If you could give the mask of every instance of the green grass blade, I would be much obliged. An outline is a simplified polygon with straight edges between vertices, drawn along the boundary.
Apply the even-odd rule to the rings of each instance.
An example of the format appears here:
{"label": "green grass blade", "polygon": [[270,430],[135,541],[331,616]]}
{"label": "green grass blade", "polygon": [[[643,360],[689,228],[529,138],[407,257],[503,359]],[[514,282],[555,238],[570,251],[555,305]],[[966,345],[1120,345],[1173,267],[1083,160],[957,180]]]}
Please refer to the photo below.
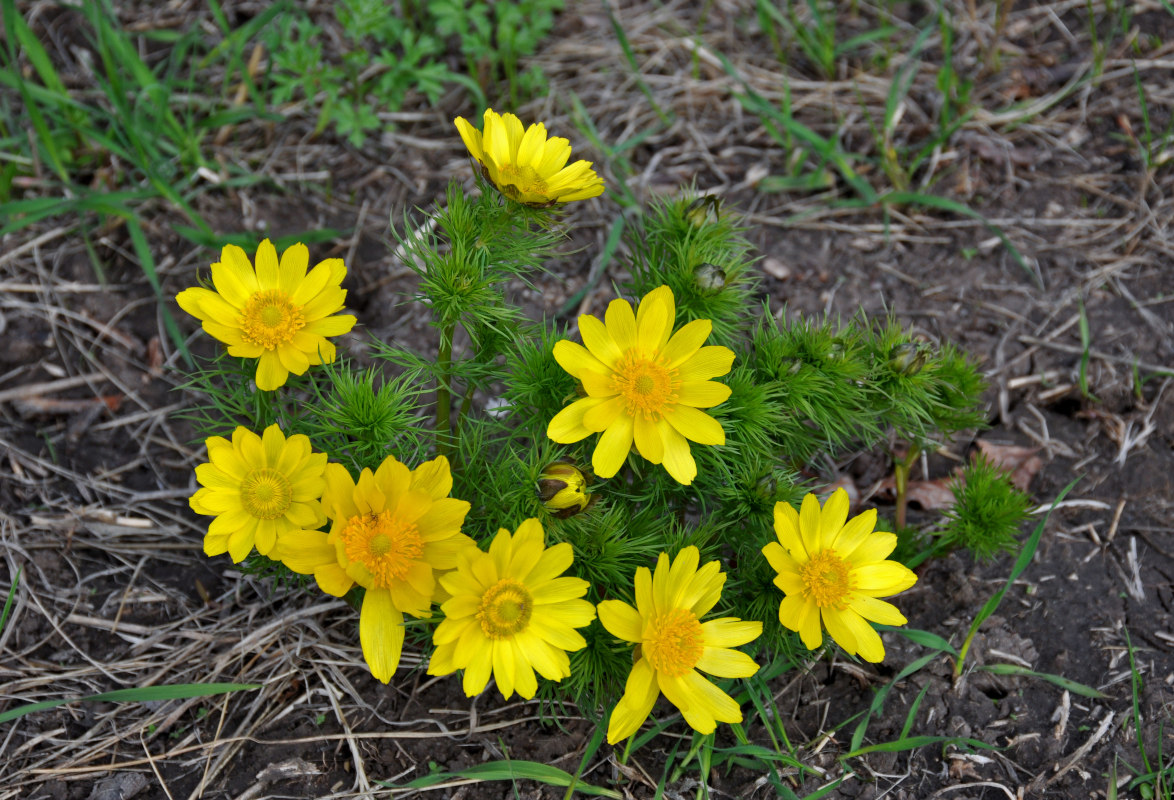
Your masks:
{"label": "green grass blade", "polygon": [[955,678],[960,677],[970,645],[977,630],[995,611],[1014,582],[1028,567],[1037,549],[1045,526],[1052,512],[1077,483],[1081,479],[1077,477],[1062,489],[1043,518],[1037,525],[1025,543],[1016,561],[1006,582],[987,602],[982,608],[971,625],[957,658],[954,671]]}
{"label": "green grass blade", "polygon": [[0,630],[2,632],[9,616],[10,612],[18,586],[21,573],[21,568],[18,567],[9,590],[2,612],[0,612]]}
{"label": "green grass blade", "polygon": [[486,781],[502,781],[531,780],[553,786],[566,787],[574,786],[574,791],[584,794],[622,800],[622,795],[617,791],[579,782],[569,773],[553,766],[529,761],[510,760],[489,762],[453,772],[437,772],[403,784],[395,784],[379,781],[381,785],[391,789],[416,789],[432,787],[449,781],[462,779],[479,782]]}
{"label": "green grass blade", "polygon": [[75,702],[145,702],[174,699],[183,699],[217,695],[235,691],[258,689],[262,684],[209,683],[207,684],[179,684],[137,688],[120,689],[84,697],[43,701],[14,708],[0,713],[0,724],[36,712]]}
{"label": "green grass blade", "polygon": [[868,725],[874,715],[880,711],[889,693],[900,681],[919,670],[939,657],[939,652],[931,652],[906,665],[897,675],[876,693],[869,708],[853,732],[849,749],[853,751],[857,750],[862,742]]}
{"label": "green grass blade", "polygon": [[1039,678],[1078,695],[1094,699],[1105,699],[1106,695],[1087,685],[1054,674],[1037,672],[1018,665],[1003,663],[979,665],[976,669],[999,675],[1007,675]]}
{"label": "green grass blade", "polygon": [[852,750],[839,757],[841,761],[874,752],[902,752],[936,744],[947,745],[964,745],[978,749],[995,750],[999,748],[995,745],[971,738],[961,737],[931,736],[926,735],[906,738],[867,746]]}
{"label": "green grass blade", "polygon": [[934,633],[918,629],[881,625],[877,625],[876,630],[892,632],[903,636],[914,643],[953,655],[957,655],[957,650],[944,638]]}

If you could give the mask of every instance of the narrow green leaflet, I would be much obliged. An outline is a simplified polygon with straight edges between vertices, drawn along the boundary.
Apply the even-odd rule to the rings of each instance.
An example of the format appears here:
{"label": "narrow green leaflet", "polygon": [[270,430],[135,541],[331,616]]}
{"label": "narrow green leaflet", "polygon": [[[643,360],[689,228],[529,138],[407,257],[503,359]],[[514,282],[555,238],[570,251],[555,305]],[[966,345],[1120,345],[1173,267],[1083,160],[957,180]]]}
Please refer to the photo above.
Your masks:
{"label": "narrow green leaflet", "polygon": [[0,713],[0,724],[35,712],[75,702],[142,702],[210,696],[236,691],[249,690],[260,688],[259,684],[209,683],[207,684],[181,684],[121,689],[79,698],[68,698],[44,701],[21,706]]}

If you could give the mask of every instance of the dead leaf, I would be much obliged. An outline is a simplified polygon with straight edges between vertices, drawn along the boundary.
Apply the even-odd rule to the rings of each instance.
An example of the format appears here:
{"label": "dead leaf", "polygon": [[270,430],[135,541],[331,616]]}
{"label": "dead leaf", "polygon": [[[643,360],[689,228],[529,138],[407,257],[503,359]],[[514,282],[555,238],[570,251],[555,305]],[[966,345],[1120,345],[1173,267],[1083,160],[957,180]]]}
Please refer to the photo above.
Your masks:
{"label": "dead leaf", "polygon": [[1040,448],[1030,448],[1011,445],[998,445],[980,439],[976,441],[980,451],[997,467],[1010,473],[1010,482],[1021,491],[1027,491],[1031,481],[1044,464],[1037,454]]}

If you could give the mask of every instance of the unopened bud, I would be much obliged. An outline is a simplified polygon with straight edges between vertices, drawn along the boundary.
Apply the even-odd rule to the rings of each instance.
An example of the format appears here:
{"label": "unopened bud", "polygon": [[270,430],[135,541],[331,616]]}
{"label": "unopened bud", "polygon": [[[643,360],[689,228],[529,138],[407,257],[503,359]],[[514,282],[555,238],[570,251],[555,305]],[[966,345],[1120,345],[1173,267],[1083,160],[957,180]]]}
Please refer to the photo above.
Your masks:
{"label": "unopened bud", "polygon": [[726,286],[726,274],[723,269],[708,262],[699,264],[694,270],[694,278],[699,288],[705,292],[718,292]]}
{"label": "unopened bud", "polygon": [[894,371],[909,378],[915,375],[922,369],[926,359],[926,353],[914,342],[904,342],[893,347],[889,354],[889,365]]}
{"label": "unopened bud", "polygon": [[565,462],[554,462],[546,467],[540,475],[536,485],[537,496],[547,510],[556,518],[565,519],[587,509],[593,501],[593,496],[585,491],[587,479],[583,472],[572,464]]}
{"label": "unopened bud", "polygon": [[700,227],[705,224],[715,222],[719,219],[722,199],[712,194],[694,199],[685,210],[685,218],[695,227]]}

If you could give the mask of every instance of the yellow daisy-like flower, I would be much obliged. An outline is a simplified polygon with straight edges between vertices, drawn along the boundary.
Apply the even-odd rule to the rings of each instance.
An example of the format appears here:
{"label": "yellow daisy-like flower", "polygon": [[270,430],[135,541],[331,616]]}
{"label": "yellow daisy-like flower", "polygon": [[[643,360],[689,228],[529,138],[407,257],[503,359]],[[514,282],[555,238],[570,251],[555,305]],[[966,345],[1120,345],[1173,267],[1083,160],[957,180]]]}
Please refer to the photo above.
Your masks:
{"label": "yellow daisy-like flower", "polygon": [[325,487],[323,475],[327,460],[326,453],[312,453],[309,437],[299,434],[286,438],[276,424],[268,427],[261,436],[243,427],[236,428],[231,441],[215,435],[206,440],[209,461],[195,467],[196,479],[202,486],[189,500],[190,507],[199,514],[214,516],[204,540],[204,552],[211,557],[228,552],[234,562],[241,562],[254,547],[264,556],[271,553],[279,536],[319,527],[326,519],[319,501]]}
{"label": "yellow daisy-like flower", "polygon": [[545,549],[543,528],[536,518],[522,522],[513,536],[505,528],[498,531],[487,553],[473,547],[461,553],[456,570],[440,577],[440,584],[452,596],[440,606],[445,618],[432,635],[436,647],[428,668],[429,675],[445,675],[464,668],[463,687],[467,697],[482,692],[492,674],[506,700],[516,691],[522,698],[533,698],[537,690],[535,671],[554,682],[571,675],[567,652],[585,648],[585,640],[575,629],[588,625],[596,616],[591,603],[582,599],[590,584],[576,577],[558,577],[572,564],[572,546],[564,542]]}
{"label": "yellow daisy-like flower", "polygon": [[342,464],[328,463],[325,474],[326,487],[322,502],[332,526],[329,532],[305,531],[280,537],[270,557],[279,560],[295,572],[314,575],[322,591],[340,598],[356,584],[366,588],[360,615],[360,639],[364,657],[374,677],[387,684],[399,663],[404,638],[403,613],[418,617],[428,616],[436,587],[434,571],[455,568],[459,550],[475,545],[460,530],[471,504],[447,496],[453,487],[448,461],[443,455],[412,470],[389,455],[374,473],[365,468],[356,483]]}
{"label": "yellow daisy-like flower", "polygon": [[908,567],[886,559],[898,542],[894,533],[874,532],[877,513],[873,508],[848,521],[849,501],[846,490],[837,489],[822,508],[814,494],[805,495],[799,512],[785,502],[775,504],[774,526],[778,541],[764,545],[763,553],[778,574],[774,582],[786,595],[780,604],[779,619],[783,626],[799,633],[804,644],[813,651],[822,644],[821,624],[844,651],[874,663],[884,660],[883,641],[869,622],[900,626],[908,621],[894,605],[876,598],[891,596],[911,587],[918,578]]}
{"label": "yellow daisy-like flower", "polygon": [[593,163],[580,160],[566,167],[571,151],[568,139],[557,137],[548,138],[543,123],[534,123],[524,130],[521,121],[511,113],[500,115],[488,108],[484,113],[484,132],[479,131],[463,117],[456,118],[455,122],[461,137],[473,158],[481,165],[483,173],[506,196],[520,203],[539,207],[599,196],[604,190],[604,183],[591,168]]}
{"label": "yellow daisy-like flower", "polygon": [[647,717],[661,692],[679,709],[690,726],[705,735],[714,731],[717,722],[733,723],[742,721],[740,707],[732,698],[700,674],[698,670],[723,678],[750,677],[760,668],[747,654],[729,648],[746,644],[761,635],[762,623],[729,617],[700,622],[718,601],[726,578],[716,560],[699,568],[699,550],[691,545],[681,550],[670,566],[668,555],[661,552],[653,575],[647,568],[638,568],[635,578],[635,608],[619,600],[606,600],[598,605],[598,615],[603,626],[616,637],[636,644],[635,661],[622,696],[612,713],[606,738],[612,745],[634,734]]}
{"label": "yellow daisy-like flower", "polygon": [[687,440],[706,445],[725,445],[725,434],[717,420],[698,409],[713,407],[725,401],[731,394],[730,387],[709,379],[729,373],[735,354],[724,346],[702,346],[713,328],[710,320],[693,320],[674,333],[675,303],[671,288],[662,286],[645,295],[634,314],[630,303],[619,298],[609,304],[603,323],[595,315],[580,315],[578,323],[585,347],[564,339],[554,344],[553,355],[561,366],[580,381],[587,395],[559,412],[548,425],[548,437],[559,443],[575,443],[598,431],[602,433],[591,459],[595,473],[605,478],[614,476],[633,446],[650,462],[662,465],[675,480],[688,486],[698,471]]}
{"label": "yellow daisy-like flower", "polygon": [[289,373],[301,375],[311,366],[335,360],[335,346],[324,337],[346,334],[356,323],[355,316],[335,314],[343,308],[346,292],[339,287],[347,271],[341,259],[326,259],[307,273],[309,254],[305,245],[298,243],[284,251],[279,260],[273,244],[267,238],[258,246],[255,270],[244,250],[236,245],[224,245],[220,261],[210,265],[215,291],[195,286],[179,293],[176,299],[181,308],[201,321],[203,329],[214,338],[228,345],[229,355],[258,359],[256,383],[259,390],[275,390],[286,383]]}

